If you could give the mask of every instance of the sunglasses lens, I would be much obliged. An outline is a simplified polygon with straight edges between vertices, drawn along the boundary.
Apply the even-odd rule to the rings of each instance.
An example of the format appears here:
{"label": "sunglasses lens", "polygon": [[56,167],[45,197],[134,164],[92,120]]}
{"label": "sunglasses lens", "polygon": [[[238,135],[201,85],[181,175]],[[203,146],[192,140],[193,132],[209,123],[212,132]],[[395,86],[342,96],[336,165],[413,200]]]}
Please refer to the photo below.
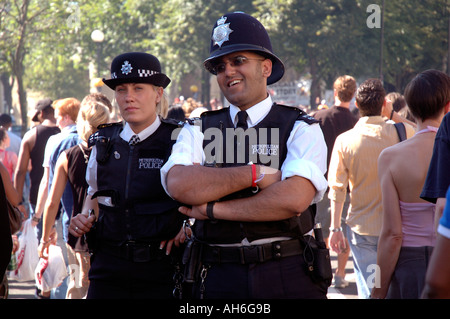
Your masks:
{"label": "sunglasses lens", "polygon": [[244,64],[247,60],[247,58],[242,56],[238,56],[234,58],[232,64],[235,66],[240,66]]}
{"label": "sunglasses lens", "polygon": [[226,61],[217,63],[217,64],[213,66],[213,71],[216,75],[217,74],[224,72],[226,68],[226,64],[229,63],[230,63],[231,66],[236,67],[242,66],[244,64],[249,60],[247,57],[241,56],[236,56]]}

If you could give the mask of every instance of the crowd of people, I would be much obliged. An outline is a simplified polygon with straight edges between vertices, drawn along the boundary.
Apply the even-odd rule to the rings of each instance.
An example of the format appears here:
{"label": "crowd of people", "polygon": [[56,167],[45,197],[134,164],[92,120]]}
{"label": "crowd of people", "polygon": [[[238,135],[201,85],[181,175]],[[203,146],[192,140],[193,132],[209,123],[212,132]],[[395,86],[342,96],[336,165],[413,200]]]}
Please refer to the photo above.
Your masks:
{"label": "crowd of people", "polygon": [[[1,255],[2,295],[7,296],[7,268],[17,247],[13,244],[17,235],[8,231],[6,201],[19,208],[36,229],[39,258],[47,260],[51,245],[57,245],[56,223],[61,227],[68,259],[69,275],[63,298],[72,299],[172,299],[325,299],[329,285],[346,288],[345,265],[352,254],[359,298],[395,299],[450,298],[450,208],[449,139],[450,79],[445,73],[435,70],[422,71],[408,85],[404,94],[386,94],[380,79],[367,79],[358,86],[351,75],[338,76],[334,84],[334,105],[308,114],[300,108],[275,104],[266,87],[282,79],[285,70],[284,63],[274,54],[267,31],[258,20],[242,12],[233,12],[220,17],[212,28],[209,54],[203,66],[215,76],[220,89],[229,104],[224,108],[217,99],[210,100],[211,112],[191,98],[170,105],[164,93],[171,80],[162,70],[158,58],[149,53],[127,52],[116,56],[111,63],[111,77],[102,81],[112,90],[120,112],[121,121],[112,119],[112,102],[102,93],[90,93],[81,102],[75,98],[45,99],[38,102],[32,120],[36,123],[19,142],[20,148],[14,151],[6,114],[0,116],[0,155]],[[328,248],[338,253],[338,267],[332,275]],[[51,299],[51,291],[41,291],[36,285],[36,298]],[[350,103],[354,98],[357,112],[351,112]]]}

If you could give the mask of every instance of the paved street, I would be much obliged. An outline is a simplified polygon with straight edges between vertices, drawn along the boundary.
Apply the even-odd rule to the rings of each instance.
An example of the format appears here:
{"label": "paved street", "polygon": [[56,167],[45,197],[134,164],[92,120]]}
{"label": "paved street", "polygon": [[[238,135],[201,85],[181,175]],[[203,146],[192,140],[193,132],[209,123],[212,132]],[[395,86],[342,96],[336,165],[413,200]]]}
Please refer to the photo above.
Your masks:
{"label": "paved street", "polygon": [[[341,289],[337,289],[331,286],[328,291],[328,299],[357,299],[357,292],[354,275],[353,268],[353,264],[351,256],[346,266],[347,275],[346,276],[346,280],[350,283],[348,287]],[[34,281],[19,282],[12,280],[10,282],[10,294],[9,299],[34,299]],[[331,253],[333,272],[336,267],[337,262],[335,253]]]}

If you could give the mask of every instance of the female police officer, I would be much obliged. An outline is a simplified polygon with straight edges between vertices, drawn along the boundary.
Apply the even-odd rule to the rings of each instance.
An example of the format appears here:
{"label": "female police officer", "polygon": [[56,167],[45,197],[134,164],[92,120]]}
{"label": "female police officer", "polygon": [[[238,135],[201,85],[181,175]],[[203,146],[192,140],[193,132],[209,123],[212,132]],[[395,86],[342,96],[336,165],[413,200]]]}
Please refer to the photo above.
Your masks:
{"label": "female police officer", "polygon": [[[94,144],[88,165],[86,177],[89,186],[86,206],[83,211],[90,207],[95,208],[97,219],[94,242],[88,242],[93,252],[89,276],[90,284],[87,298],[171,298],[174,289],[175,249],[170,253],[160,245],[175,237],[181,228],[183,217],[177,210],[178,206],[165,192],[160,183],[160,169],[170,155],[173,144],[172,133],[177,126],[159,116],[167,111],[167,102],[163,95],[163,91],[171,81],[162,71],[158,58],[146,53],[132,52],[117,56],[113,61],[111,67],[111,79],[102,81],[113,90],[125,124],[119,123],[104,125],[90,139],[90,144]],[[80,213],[71,223],[70,232],[76,236],[81,236],[91,229],[95,217]]]}

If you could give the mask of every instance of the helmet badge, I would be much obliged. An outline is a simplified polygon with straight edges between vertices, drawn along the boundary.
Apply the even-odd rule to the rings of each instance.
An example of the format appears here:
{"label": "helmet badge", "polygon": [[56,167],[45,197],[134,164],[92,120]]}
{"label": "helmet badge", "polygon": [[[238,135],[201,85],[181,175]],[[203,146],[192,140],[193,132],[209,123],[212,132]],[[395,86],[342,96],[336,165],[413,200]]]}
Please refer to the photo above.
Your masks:
{"label": "helmet badge", "polygon": [[222,45],[225,41],[229,41],[229,35],[234,31],[229,27],[230,23],[225,24],[227,17],[221,17],[221,18],[217,20],[217,27],[214,29],[212,39],[214,41],[214,45],[216,45],[217,44],[220,48]]}
{"label": "helmet badge", "polygon": [[131,71],[133,68],[129,62],[130,61],[125,61],[123,65],[122,66],[121,70],[123,74],[128,75],[128,74],[132,72]]}

